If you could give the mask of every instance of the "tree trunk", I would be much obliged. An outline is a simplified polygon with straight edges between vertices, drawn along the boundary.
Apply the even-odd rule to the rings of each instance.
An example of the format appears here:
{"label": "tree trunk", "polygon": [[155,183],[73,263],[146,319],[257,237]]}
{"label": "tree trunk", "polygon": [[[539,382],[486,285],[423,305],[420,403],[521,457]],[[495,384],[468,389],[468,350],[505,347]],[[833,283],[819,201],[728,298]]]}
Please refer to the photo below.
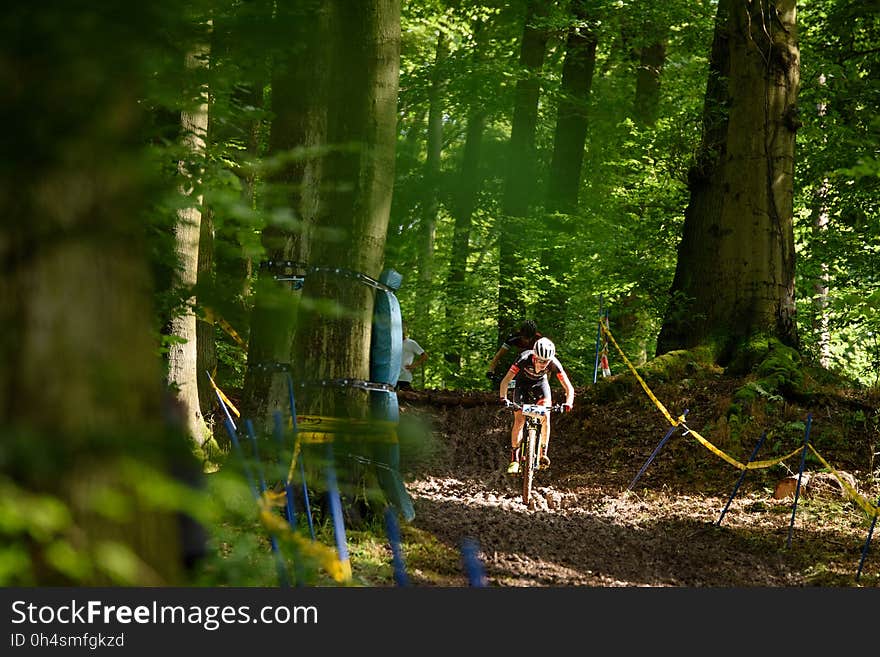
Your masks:
{"label": "tree trunk", "polygon": [[[70,511],[69,525],[40,523],[40,532],[4,533],[4,550],[23,555],[28,566],[16,566],[12,582],[27,586],[96,586],[114,584],[164,586],[184,584],[179,526],[174,514],[148,507],[123,463],[155,464],[162,470],[175,458],[194,466],[184,438],[162,426],[162,374],[158,358],[143,224],[149,201],[142,152],[141,82],[153,47],[149,36],[162,33],[160,18],[171,7],[159,1],[128,7],[125,12],[84,12],[65,3],[45,5],[37,12],[24,4],[7,9],[0,31],[0,60],[28,73],[29,84],[3,85],[4,111],[13,129],[0,144],[0,215],[0,256],[5,266],[0,282],[0,437],[4,454],[3,477],[28,495],[52,495]],[[104,550],[131,567],[111,578]],[[69,564],[82,566],[78,573],[54,567],[60,562],[46,557],[54,549]],[[114,46],[111,58],[105,46],[112,34]],[[105,512],[108,500],[113,500],[114,515]],[[68,516],[56,508],[53,518]]]}
{"label": "tree trunk", "polygon": [[[399,0],[369,0],[353,6],[343,0],[335,0],[329,4],[333,53],[327,125],[327,142],[332,149],[325,162],[325,202],[321,206],[321,225],[334,228],[334,233],[314,233],[311,237],[312,263],[378,278],[382,267],[393,183],[400,39]],[[303,288],[304,305],[296,346],[297,379],[306,383],[340,379],[369,379],[369,352],[374,290],[351,276],[330,271],[309,274]],[[364,391],[353,388],[329,388],[323,391],[320,386],[306,390],[309,412],[342,417],[364,417],[369,408]],[[327,312],[327,304],[336,305],[341,312]]]}
{"label": "tree trunk", "polygon": [[[200,412],[206,423],[213,413],[216,397],[206,375],[206,371],[215,376],[217,364],[217,354],[215,338],[214,321],[204,314],[204,299],[200,299],[200,312],[196,324],[196,370]],[[201,216],[197,268],[197,285],[200,290],[214,290],[214,212],[206,199]]]}
{"label": "tree trunk", "polygon": [[[309,239],[320,212],[327,125],[328,68],[330,64],[328,10],[325,5],[304,5],[294,0],[278,2],[277,33],[290,36],[276,47],[272,78],[272,109],[274,116],[269,141],[269,157],[277,158],[280,163],[269,175],[266,193],[267,213],[271,220],[261,233],[265,261],[323,264],[312,256]],[[297,315],[300,293],[292,290],[290,285],[276,281],[273,276],[284,272],[263,268],[255,288],[248,356],[248,365],[242,399],[242,415],[251,418],[260,432],[271,432],[274,412],[289,406],[286,378],[273,366],[290,364],[292,346],[297,326]],[[302,273],[302,268],[294,265],[289,273]]]}
{"label": "tree trunk", "polygon": [[584,25],[588,18],[587,6],[583,0],[575,0],[572,4],[572,17],[575,21],[568,31],[554,138],[554,147],[547,187],[546,203],[548,234],[551,241],[542,249],[541,260],[549,277],[543,289],[540,304],[543,314],[541,329],[556,340],[564,339],[566,311],[569,293],[567,272],[570,266],[570,256],[564,246],[569,242],[564,218],[550,213],[569,214],[577,211],[585,144],[588,126],[587,110],[596,60],[597,39],[592,30]]}
{"label": "tree trunk", "polygon": [[641,48],[639,54],[640,59],[636,75],[636,85],[634,105],[634,116],[637,122],[644,126],[653,126],[656,121],[659,104],[661,75],[666,56],[666,44],[665,39],[660,39]]}
{"label": "tree trunk", "polygon": [[439,209],[439,181],[443,131],[443,110],[442,103],[445,87],[443,68],[445,62],[447,47],[445,36],[441,30],[437,38],[435,61],[429,96],[427,151],[423,180],[424,180],[425,205],[421,223],[422,235],[419,264],[419,283],[425,298],[430,298],[433,279],[436,222]]}
{"label": "tree trunk", "polygon": [[[454,223],[446,288],[445,329],[445,343],[447,347],[443,365],[443,378],[445,382],[455,382],[460,375],[463,338],[468,329],[463,311],[468,299],[466,284],[467,265],[470,254],[470,240],[473,216],[483,182],[480,168],[482,145],[487,116],[485,109],[479,101],[470,105],[464,147],[458,177],[458,183],[453,190],[450,211],[454,218]],[[485,56],[485,35],[486,24],[481,20],[476,20],[473,29],[473,49],[471,55],[473,61],[472,70],[480,70]]]}
{"label": "tree trunk", "polygon": [[[828,310],[829,282],[830,278],[829,267],[825,261],[819,264],[819,275],[813,280],[813,309],[812,326],[815,336],[819,362],[822,367],[829,368],[832,363],[830,324]],[[827,201],[830,185],[828,178],[823,178],[813,195],[812,223],[813,239],[818,243],[825,239],[824,233],[828,230],[829,216]]]}
{"label": "tree trunk", "polygon": [[[264,93],[269,73],[265,44],[260,42],[254,26],[269,24],[273,21],[273,0],[252,0],[238,6],[237,10],[218,19],[212,32],[212,65],[215,75],[226,76],[235,81],[233,87],[224,89],[224,99],[230,103],[232,112],[223,122],[209,121],[209,150],[212,144],[222,146],[232,142],[244,145],[243,151],[231,152],[227,149],[222,155],[234,159],[233,170],[241,182],[241,201],[247,209],[254,210],[256,206],[257,167],[251,165],[260,153],[261,134],[264,130]],[[251,295],[252,260],[249,254],[251,245],[242,236],[253,234],[254,220],[235,216],[225,216],[215,225],[217,287],[224,291],[223,301],[214,304],[225,303],[225,319],[244,330],[248,321],[244,320],[246,301]]]}
{"label": "tree trunk", "polygon": [[[175,339],[168,352],[168,383],[174,389],[185,414],[187,430],[197,456],[207,462],[211,456],[205,450],[210,437],[200,406],[197,367],[197,339],[194,289],[197,282],[202,198],[201,192],[193,197],[194,190],[201,184],[208,117],[206,88],[200,87],[193,107],[182,112],[181,121],[183,138],[190,160],[179,164],[179,172],[182,177],[181,192],[188,200],[187,206],[179,210],[174,230],[177,265],[174,287],[186,297],[184,305],[171,320],[169,333]],[[191,71],[206,67],[203,59],[207,54],[207,46],[199,46],[187,55],[186,68]]]}
{"label": "tree trunk", "polygon": [[[361,276],[379,279],[383,263],[394,178],[400,38],[400,0],[365,0],[359,3],[337,0],[328,2],[331,30],[332,63],[329,73],[327,128],[328,154],[323,175],[325,193],[320,208],[319,225],[330,230],[313,231],[309,244],[313,264],[323,269],[309,273],[303,286],[293,360],[299,412],[313,416],[353,420],[371,419],[371,392],[352,382],[371,380],[370,353],[375,291]],[[370,504],[380,498],[379,487],[369,486],[366,478],[373,472],[379,480],[395,480],[400,486],[380,486],[385,495],[382,506],[389,501],[409,516],[402,498],[406,495],[396,469],[396,443],[374,442],[353,430],[334,430],[331,444],[312,446],[304,456],[307,467],[324,463],[329,451],[335,455],[343,509],[350,514],[361,508],[354,501],[365,490]],[[378,419],[397,421],[397,400],[393,392],[377,393],[390,395],[384,406],[392,416]],[[361,460],[375,461],[381,464],[364,473]],[[319,470],[310,480],[320,485],[327,475]],[[381,466],[388,470],[375,472]]]}
{"label": "tree trunk", "polygon": [[478,109],[471,112],[468,122],[463,157],[453,206],[454,222],[449,268],[447,278],[446,322],[445,327],[446,337],[445,344],[450,348],[444,359],[447,370],[444,375],[454,380],[460,374],[462,338],[467,328],[463,325],[465,317],[461,311],[467,299],[465,284],[468,258],[470,254],[470,237],[473,213],[482,182],[479,169],[485,118],[484,110]]}
{"label": "tree trunk", "polygon": [[699,159],[689,173],[690,195],[671,293],[671,298],[658,341],[658,355],[673,349],[707,346],[721,363],[736,355],[746,339],[755,336],[777,337],[787,345],[797,345],[794,296],[794,254],[792,216],[792,182],[795,133],[798,126],[796,100],[799,83],[799,54],[796,37],[796,3],[792,0],[776,3],[721,0],[718,10],[704,113],[704,135]]}
{"label": "tree trunk", "polygon": [[547,211],[569,213],[576,211],[588,124],[587,111],[596,61],[597,38],[590,28],[583,26],[588,17],[584,0],[575,0],[572,4],[573,19],[577,22],[569,28],[563,66],[560,99],[558,105],[553,154],[547,188]]}
{"label": "tree trunk", "polygon": [[543,0],[527,0],[525,21],[520,53],[520,63],[523,69],[521,77],[517,80],[506,178],[502,202],[502,211],[505,221],[499,228],[499,270],[498,327],[499,343],[509,334],[524,314],[524,305],[514,281],[521,273],[521,259],[517,257],[516,248],[520,233],[517,227],[521,219],[526,216],[536,194],[535,174],[536,170],[535,138],[541,74],[548,36],[546,27],[540,24],[547,14],[548,6]]}
{"label": "tree trunk", "polygon": [[[813,311],[812,326],[815,336],[820,366],[829,368],[832,363],[830,328],[828,304],[830,272],[827,262],[819,263],[819,273],[813,283]],[[814,242],[820,244],[825,241],[830,219],[828,204],[828,197],[830,190],[830,180],[824,176],[812,195],[812,225]],[[820,127],[824,128],[827,106],[824,100],[817,104],[817,114],[820,118]],[[820,87],[826,87],[826,77],[821,74],[818,80]],[[822,143],[828,142],[823,130]]]}

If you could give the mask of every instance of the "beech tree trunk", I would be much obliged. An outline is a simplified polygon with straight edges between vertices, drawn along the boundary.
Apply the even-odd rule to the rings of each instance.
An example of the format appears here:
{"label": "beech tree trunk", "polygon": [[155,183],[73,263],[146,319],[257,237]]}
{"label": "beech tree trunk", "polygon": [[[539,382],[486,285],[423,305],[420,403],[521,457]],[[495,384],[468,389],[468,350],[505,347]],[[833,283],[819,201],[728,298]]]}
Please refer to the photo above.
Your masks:
{"label": "beech tree trunk", "polygon": [[419,265],[419,283],[424,295],[431,295],[434,270],[434,246],[437,216],[439,209],[439,182],[443,132],[443,108],[441,104],[445,87],[444,74],[442,70],[446,57],[447,45],[445,36],[441,30],[437,38],[434,68],[429,95],[428,129],[427,140],[427,152],[423,178],[424,182],[425,203],[421,224],[422,235]]}
{"label": "beech tree trunk", "polygon": [[561,92],[557,110],[557,119],[554,140],[554,148],[547,188],[547,209],[551,212],[571,213],[577,209],[588,122],[587,111],[596,61],[597,37],[584,23],[589,17],[584,0],[575,0],[572,4],[572,17],[575,23],[569,28],[562,73]]}
{"label": "beech tree trunk", "polygon": [[675,349],[709,346],[719,362],[728,361],[753,336],[775,337],[789,345],[797,345],[794,294],[793,186],[792,182],[799,79],[799,54],[796,29],[796,1],[790,0],[775,3],[740,0],[721,0],[718,8],[704,113],[704,132],[700,155],[689,175],[690,194],[669,305],[658,341],[657,354]]}
{"label": "beech tree trunk", "polygon": [[[269,174],[265,192],[268,222],[261,236],[265,262],[291,262],[320,265],[311,252],[310,237],[319,215],[327,138],[327,94],[331,84],[328,80],[330,13],[326,4],[305,4],[292,0],[277,2],[276,31],[288,37],[273,45],[272,100],[273,119],[269,141],[269,155],[280,162]],[[242,398],[242,415],[251,418],[260,431],[269,432],[273,425],[273,412],[289,407],[287,384],[283,372],[272,366],[290,364],[297,325],[297,315],[301,293],[273,278],[284,271],[263,268],[255,287],[248,348],[248,366]],[[289,273],[303,273],[301,268],[293,267]]]}
{"label": "beech tree trunk", "polygon": [[[474,100],[469,109],[464,148],[458,175],[458,182],[452,193],[450,211],[454,218],[454,224],[449,265],[446,284],[445,333],[445,343],[449,347],[444,355],[443,372],[444,381],[455,381],[460,375],[463,338],[468,329],[463,324],[464,319],[460,311],[468,299],[466,281],[473,216],[483,182],[480,168],[483,139],[487,116],[485,108],[479,100]],[[479,71],[485,55],[485,36],[486,24],[481,20],[476,20],[473,29],[474,41],[472,54],[473,70]],[[473,84],[478,84],[478,80],[473,80]]]}
{"label": "beech tree trunk", "polygon": [[468,258],[470,254],[470,238],[473,214],[482,182],[479,169],[482,143],[486,117],[484,111],[477,109],[469,115],[464,150],[453,207],[454,224],[449,267],[447,278],[446,327],[446,344],[456,346],[445,355],[445,377],[454,380],[460,373],[462,338],[466,331],[460,310],[466,299],[465,287]]}
{"label": "beech tree trunk", "polygon": [[[831,366],[832,358],[829,310],[828,312],[830,269],[825,261],[819,263],[819,271],[813,282],[813,316],[811,322],[818,353],[819,363],[826,368]],[[812,206],[811,219],[813,238],[817,243],[822,243],[826,239],[824,234],[828,231],[830,219],[828,196],[831,189],[830,179],[824,177],[813,192],[811,202]],[[827,106],[823,99],[816,107],[817,114],[820,118],[820,126],[824,128]],[[818,77],[819,86],[825,87],[827,78],[823,74]],[[823,144],[827,142],[827,137],[823,134]]]}
{"label": "beech tree trunk", "polygon": [[[168,352],[168,383],[176,392],[176,396],[185,413],[187,430],[193,443],[194,452],[206,463],[211,456],[204,451],[211,438],[202,413],[199,397],[199,377],[197,371],[197,320],[194,308],[196,300],[193,292],[198,278],[199,244],[201,228],[201,211],[203,198],[200,192],[194,194],[194,190],[201,184],[208,119],[207,89],[199,88],[192,108],[181,112],[181,123],[183,138],[190,160],[180,163],[181,193],[188,198],[188,205],[178,211],[177,222],[174,229],[177,266],[174,286],[188,298],[170,322],[169,334],[175,339]],[[187,55],[186,67],[192,71],[206,66],[203,58],[207,56],[207,46],[199,46]]]}
{"label": "beech tree trunk", "polygon": [[546,203],[548,235],[559,237],[543,249],[541,259],[548,274],[548,280],[544,287],[540,305],[543,315],[541,331],[559,341],[564,339],[566,314],[569,294],[567,274],[571,255],[565,247],[569,243],[565,218],[559,215],[575,213],[577,209],[588,124],[587,110],[596,60],[597,37],[584,23],[589,19],[586,3],[582,0],[574,0],[571,7],[573,23],[568,32],[554,139],[554,147],[547,187]]}
{"label": "beech tree trunk", "polygon": [[546,27],[541,24],[548,11],[548,4],[543,0],[526,0],[526,13],[520,52],[521,77],[517,80],[508,159],[508,168],[505,180],[502,204],[503,223],[499,226],[499,271],[498,326],[499,344],[513,329],[524,315],[524,305],[514,280],[521,275],[521,260],[516,253],[520,232],[517,228],[518,221],[525,217],[536,196],[536,168],[535,137],[541,74],[548,36]]}
{"label": "beech tree trunk", "polygon": [[[343,0],[329,1],[332,53],[328,88],[327,143],[331,146],[323,174],[326,192],[320,208],[319,225],[333,228],[333,232],[313,233],[309,241],[313,264],[362,274],[378,279],[384,262],[384,250],[393,187],[400,38],[400,0],[370,0],[353,5]],[[304,283],[300,325],[295,344],[297,379],[306,383],[340,379],[368,379],[374,289],[351,276],[330,271],[310,274]],[[304,390],[308,412],[337,417],[366,417],[369,407],[366,391],[350,387],[315,387]]]}
{"label": "beech tree trunk", "polygon": [[639,49],[639,63],[636,75],[636,85],[634,105],[634,114],[636,121],[645,126],[651,126],[655,124],[659,107],[661,74],[665,63],[666,53],[666,44],[665,39],[660,39]]}

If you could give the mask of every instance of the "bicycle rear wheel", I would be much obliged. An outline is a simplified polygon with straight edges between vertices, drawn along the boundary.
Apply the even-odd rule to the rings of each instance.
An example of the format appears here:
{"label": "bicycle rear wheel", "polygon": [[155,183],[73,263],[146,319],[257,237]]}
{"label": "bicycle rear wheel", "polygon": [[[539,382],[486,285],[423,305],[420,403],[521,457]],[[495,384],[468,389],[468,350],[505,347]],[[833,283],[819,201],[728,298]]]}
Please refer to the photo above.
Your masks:
{"label": "bicycle rear wheel", "polygon": [[528,505],[530,501],[533,483],[536,458],[535,460],[537,445],[537,433],[535,427],[529,427],[526,441],[525,452],[522,467],[522,472],[523,476],[522,483],[522,499],[524,504]]}

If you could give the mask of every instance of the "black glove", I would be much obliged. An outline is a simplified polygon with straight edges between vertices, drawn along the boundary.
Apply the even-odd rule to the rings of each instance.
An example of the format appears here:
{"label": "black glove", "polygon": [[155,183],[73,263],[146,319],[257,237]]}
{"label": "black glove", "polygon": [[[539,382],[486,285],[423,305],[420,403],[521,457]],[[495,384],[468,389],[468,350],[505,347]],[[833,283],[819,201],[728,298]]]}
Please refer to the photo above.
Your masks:
{"label": "black glove", "polygon": [[508,408],[513,406],[514,405],[512,401],[508,398],[504,397],[506,398],[501,398],[500,400],[503,405]]}

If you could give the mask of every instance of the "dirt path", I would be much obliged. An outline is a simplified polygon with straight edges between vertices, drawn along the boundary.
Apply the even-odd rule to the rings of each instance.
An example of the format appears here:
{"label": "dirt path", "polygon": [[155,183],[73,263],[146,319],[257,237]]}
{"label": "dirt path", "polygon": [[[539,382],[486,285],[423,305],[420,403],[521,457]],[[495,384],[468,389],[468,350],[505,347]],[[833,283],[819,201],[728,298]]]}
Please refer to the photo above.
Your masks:
{"label": "dirt path", "polygon": [[658,586],[699,587],[880,586],[877,538],[858,582],[854,579],[869,526],[864,514],[838,495],[801,497],[791,530],[793,498],[774,500],[767,476],[747,476],[719,527],[716,523],[740,474],[685,437],[674,436],[629,493],[625,491],[666,430],[655,414],[637,400],[628,400],[613,409],[582,404],[578,413],[557,419],[550,451],[552,468],[537,474],[535,509],[528,509],[521,501],[519,479],[505,474],[510,414],[502,408],[447,405],[428,409],[417,404],[402,404],[402,414],[431,422],[439,448],[424,465],[406,476],[417,514],[413,525],[456,549],[467,537],[478,542],[489,586]]}

